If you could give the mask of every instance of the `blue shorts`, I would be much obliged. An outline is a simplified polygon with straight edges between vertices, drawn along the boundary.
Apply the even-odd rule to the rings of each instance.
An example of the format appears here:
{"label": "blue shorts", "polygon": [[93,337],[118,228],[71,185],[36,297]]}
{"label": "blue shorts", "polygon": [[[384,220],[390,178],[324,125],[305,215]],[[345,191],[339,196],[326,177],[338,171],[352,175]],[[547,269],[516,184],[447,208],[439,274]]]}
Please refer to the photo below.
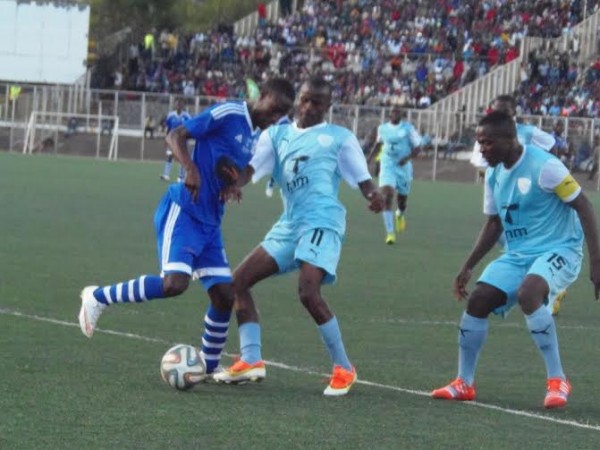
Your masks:
{"label": "blue shorts", "polygon": [[582,252],[569,248],[563,248],[548,252],[536,257],[518,256],[508,253],[493,261],[486,267],[478,281],[489,284],[504,292],[507,296],[506,304],[496,309],[493,313],[505,316],[516,305],[518,289],[527,275],[538,275],[546,281],[549,287],[549,293],[544,303],[551,310],[555,299],[558,294],[568,288],[577,278],[580,271],[583,257]]}
{"label": "blue shorts", "polygon": [[158,257],[161,276],[170,273],[185,273],[200,281],[206,290],[218,283],[232,283],[232,275],[225,251],[220,228],[204,224],[196,220],[181,210],[180,206],[172,201],[167,193],[160,202],[155,213],[154,221],[157,237]]}
{"label": "blue shorts", "polygon": [[325,270],[325,276],[322,284],[333,284],[336,280],[336,270],[341,254],[342,240],[339,234],[332,230],[319,228],[305,230],[301,233],[285,221],[278,221],[265,237],[261,245],[270,256],[274,258],[281,274],[297,270],[303,261]]}
{"label": "blue shorts", "polygon": [[413,178],[413,167],[410,161],[401,166],[395,161],[387,159],[381,161],[379,177],[379,186],[391,186],[401,195],[407,196],[410,192]]}

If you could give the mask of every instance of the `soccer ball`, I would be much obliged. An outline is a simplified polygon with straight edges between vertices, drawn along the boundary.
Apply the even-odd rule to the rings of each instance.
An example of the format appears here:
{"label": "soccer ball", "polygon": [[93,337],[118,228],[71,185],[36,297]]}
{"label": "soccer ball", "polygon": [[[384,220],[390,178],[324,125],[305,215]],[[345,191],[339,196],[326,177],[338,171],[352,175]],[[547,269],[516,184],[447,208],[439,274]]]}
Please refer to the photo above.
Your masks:
{"label": "soccer ball", "polygon": [[162,358],[160,368],[161,377],[163,381],[172,387],[181,390],[186,390],[203,381],[206,377],[206,365],[197,348],[190,345],[182,344],[177,344],[168,350]]}

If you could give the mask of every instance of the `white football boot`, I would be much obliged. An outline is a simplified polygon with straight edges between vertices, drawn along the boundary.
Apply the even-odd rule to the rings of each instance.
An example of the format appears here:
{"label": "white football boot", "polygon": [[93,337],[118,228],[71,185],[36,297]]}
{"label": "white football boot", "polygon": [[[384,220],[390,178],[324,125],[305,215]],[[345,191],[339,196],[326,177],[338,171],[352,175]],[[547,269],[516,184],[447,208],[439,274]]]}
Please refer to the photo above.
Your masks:
{"label": "white football boot", "polygon": [[98,286],[87,286],[82,291],[80,295],[81,299],[81,309],[78,317],[82,333],[89,338],[91,338],[93,334],[98,320],[103,311],[108,306],[97,301],[93,295],[93,293]]}

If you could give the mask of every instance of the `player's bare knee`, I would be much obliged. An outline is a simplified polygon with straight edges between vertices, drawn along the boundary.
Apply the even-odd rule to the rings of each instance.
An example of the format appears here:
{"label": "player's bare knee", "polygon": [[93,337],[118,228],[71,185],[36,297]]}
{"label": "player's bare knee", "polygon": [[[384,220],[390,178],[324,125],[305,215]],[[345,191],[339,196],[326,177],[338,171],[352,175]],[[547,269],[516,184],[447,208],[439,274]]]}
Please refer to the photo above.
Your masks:
{"label": "player's bare knee", "polygon": [[187,290],[189,285],[189,281],[190,277],[185,274],[170,274],[165,276],[163,280],[163,287],[164,293],[166,297],[172,297],[180,295]]}
{"label": "player's bare knee", "polygon": [[517,294],[517,301],[523,312],[528,315],[536,311],[543,303],[549,292],[549,288],[546,281],[541,277],[537,275],[528,275],[519,288]]}
{"label": "player's bare knee", "polygon": [[541,306],[543,302],[543,298],[542,298],[534,292],[525,288],[521,287],[518,292],[517,296],[517,300],[520,307],[524,314],[528,315],[534,312]]}
{"label": "player's bare knee", "polygon": [[493,310],[502,305],[502,303],[496,299],[495,293],[482,284],[477,284],[468,299],[466,311],[470,316],[478,318],[487,318]]}
{"label": "player's bare knee", "polygon": [[301,283],[298,289],[298,293],[299,299],[303,306],[310,311],[316,308],[317,305],[322,302],[320,292],[318,287],[312,283]]}
{"label": "player's bare knee", "polygon": [[234,297],[233,288],[230,283],[218,283],[220,284],[213,285],[208,291],[209,296],[212,304],[215,308],[221,311],[231,311],[233,307],[234,303]]}

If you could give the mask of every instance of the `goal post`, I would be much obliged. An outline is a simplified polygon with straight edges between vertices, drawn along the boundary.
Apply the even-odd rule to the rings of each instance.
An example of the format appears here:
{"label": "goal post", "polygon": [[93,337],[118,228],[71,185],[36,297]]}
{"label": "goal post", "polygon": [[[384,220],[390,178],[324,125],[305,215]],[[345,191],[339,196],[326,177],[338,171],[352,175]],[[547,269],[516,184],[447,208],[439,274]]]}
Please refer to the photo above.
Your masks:
{"label": "goal post", "polygon": [[118,155],[119,117],[114,115],[62,113],[34,110],[30,115],[27,125],[23,145],[23,154],[43,153],[68,154],[116,160]]}

